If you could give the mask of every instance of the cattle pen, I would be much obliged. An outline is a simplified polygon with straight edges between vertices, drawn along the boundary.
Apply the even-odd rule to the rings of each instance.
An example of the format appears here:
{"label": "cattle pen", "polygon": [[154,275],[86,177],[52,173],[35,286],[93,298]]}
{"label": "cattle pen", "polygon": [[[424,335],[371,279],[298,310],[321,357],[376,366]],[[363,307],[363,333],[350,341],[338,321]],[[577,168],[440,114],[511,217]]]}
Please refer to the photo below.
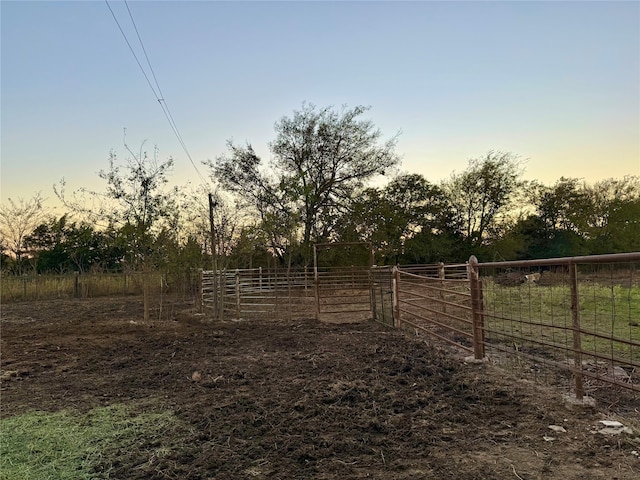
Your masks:
{"label": "cattle pen", "polygon": [[454,265],[370,266],[312,269],[249,269],[202,273],[202,303],[219,318],[310,318],[330,322],[349,322],[370,319],[392,327],[408,329],[433,341],[451,346],[475,361],[491,361],[537,380],[550,381],[565,388],[572,399],[578,402],[599,398],[614,402],[618,392],[637,400],[640,387],[640,253],[633,253],[506,262],[479,262],[472,256],[467,263]]}

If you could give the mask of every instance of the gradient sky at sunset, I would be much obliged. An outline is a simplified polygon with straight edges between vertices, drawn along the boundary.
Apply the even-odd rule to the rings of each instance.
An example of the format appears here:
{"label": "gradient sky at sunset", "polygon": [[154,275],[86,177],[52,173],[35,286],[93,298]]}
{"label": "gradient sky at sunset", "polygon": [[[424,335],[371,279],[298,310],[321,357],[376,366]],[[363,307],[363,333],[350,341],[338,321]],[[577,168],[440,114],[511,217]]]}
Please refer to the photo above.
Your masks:
{"label": "gradient sky at sunset", "polygon": [[[274,138],[273,123],[309,102],[318,106],[371,105],[367,115],[388,138],[401,130],[397,151],[403,156],[402,170],[420,173],[434,183],[466,168],[468,159],[493,150],[511,151],[527,160],[525,178],[552,184],[562,176],[585,178],[589,183],[602,178],[640,175],[640,2],[397,2],[295,2],[129,1],[129,5],[169,109],[199,170],[206,177],[207,170],[200,162],[224,154],[227,138],[239,143],[249,142],[268,159],[267,143]],[[174,183],[201,182],[180,146],[104,1],[63,2],[1,1],[1,200],[31,197],[37,191],[53,199],[52,185],[64,177],[70,189],[103,187],[96,172],[107,167],[110,149],[125,157],[122,139],[125,126],[129,145],[137,149],[142,141],[159,147],[161,158],[175,158]],[[145,60],[124,2],[109,2],[141,61]]]}

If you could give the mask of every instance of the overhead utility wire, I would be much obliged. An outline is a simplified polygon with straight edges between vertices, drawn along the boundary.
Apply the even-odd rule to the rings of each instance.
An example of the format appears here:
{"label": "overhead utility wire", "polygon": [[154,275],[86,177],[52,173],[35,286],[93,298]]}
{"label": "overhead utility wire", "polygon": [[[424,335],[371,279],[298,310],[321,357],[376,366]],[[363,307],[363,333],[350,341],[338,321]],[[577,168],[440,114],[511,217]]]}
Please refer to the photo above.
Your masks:
{"label": "overhead utility wire", "polygon": [[169,124],[184,151],[199,177],[204,186],[207,182],[201,174],[191,156],[172,116],[167,104],[163,96],[156,76],[139,33],[128,4],[126,0],[124,2],[128,11],[140,44],[145,56],[148,65],[157,87],[157,91],[152,84],[145,70],[137,56],[108,1],[104,0],[111,13],[113,18],[143,74],[156,99],[160,105]]}
{"label": "overhead utility wire", "polygon": [[[157,87],[157,92],[156,97],[162,108],[175,134],[190,160],[192,164],[194,163],[189,153],[185,143],[178,129],[174,119],[164,98],[163,94],[151,63],[138,30],[127,0],[124,0],[124,2],[141,47],[146,59],[150,71]],[[193,165],[202,180],[204,181],[197,168]]]}
{"label": "overhead utility wire", "polygon": [[135,31],[148,65],[158,90],[158,92],[162,100],[164,99],[161,89],[154,71],[145,48],[135,22],[127,1],[125,0],[124,2],[128,12]]}

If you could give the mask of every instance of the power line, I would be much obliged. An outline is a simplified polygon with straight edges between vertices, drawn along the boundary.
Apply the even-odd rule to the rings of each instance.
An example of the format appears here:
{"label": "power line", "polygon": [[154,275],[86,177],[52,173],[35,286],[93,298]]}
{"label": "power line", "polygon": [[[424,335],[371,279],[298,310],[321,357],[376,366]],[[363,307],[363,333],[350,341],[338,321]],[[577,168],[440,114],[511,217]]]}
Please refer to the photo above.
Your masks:
{"label": "power line", "polygon": [[143,52],[147,61],[147,65],[148,65],[158,90],[158,92],[161,98],[164,98],[156,76],[143,43],[136,24],[130,9],[127,1],[125,0],[124,2],[128,12],[139,42],[141,46]]}
{"label": "power line", "polygon": [[108,0],[104,0],[110,11],[115,22],[144,76],[156,99],[160,105],[167,120],[171,128],[192,165],[204,186],[207,182],[198,169],[189,152],[181,134],[165,100],[158,81],[143,43],[127,1],[124,1],[139,42],[147,62],[149,69],[157,87],[157,91],[152,84],[147,73],[138,58],[118,20],[113,10],[109,4]]}

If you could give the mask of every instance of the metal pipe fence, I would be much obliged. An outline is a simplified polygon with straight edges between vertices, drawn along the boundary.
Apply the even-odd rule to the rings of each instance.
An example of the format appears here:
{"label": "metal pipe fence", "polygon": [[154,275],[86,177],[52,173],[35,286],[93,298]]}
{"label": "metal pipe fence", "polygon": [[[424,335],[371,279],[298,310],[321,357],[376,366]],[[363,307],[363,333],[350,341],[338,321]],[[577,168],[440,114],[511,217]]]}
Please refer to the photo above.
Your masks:
{"label": "metal pipe fence", "polygon": [[424,334],[473,355],[478,361],[488,356],[494,362],[528,375],[569,386],[578,401],[588,396],[617,401],[621,391],[640,393],[640,253],[505,262],[479,263],[473,256],[466,265],[442,265],[397,267],[392,274],[393,324],[398,327],[411,328],[418,334]]}
{"label": "metal pipe fence", "polygon": [[479,262],[473,257],[465,264],[447,265],[443,264],[394,267],[361,267],[278,270],[255,269],[218,272],[217,278],[210,272],[203,272],[203,298],[205,305],[211,306],[211,288],[218,288],[220,303],[217,310],[223,317],[246,318],[269,315],[282,318],[314,318],[329,321],[373,319],[390,326],[408,328],[455,347],[479,360],[485,358],[528,376],[570,387],[576,399],[581,400],[586,396],[607,397],[626,391],[634,395],[640,390],[640,257],[640,253],[507,262]]}
{"label": "metal pipe fence", "polygon": [[322,268],[315,268],[316,312],[316,319],[327,321],[350,321],[370,319],[373,305],[372,290],[372,270],[368,267],[350,266],[352,267]]}
{"label": "metal pipe fence", "polygon": [[[211,309],[219,318],[255,318],[267,315],[283,318],[306,318],[313,312],[315,291],[313,273],[311,268],[293,269],[270,269],[257,268],[251,269],[223,270],[218,272],[202,271],[202,304]],[[218,295],[212,293],[217,291]]]}
{"label": "metal pipe fence", "polygon": [[422,333],[457,347],[469,353],[473,353],[473,333],[471,297],[466,264],[449,265],[440,264],[428,266],[397,267],[394,271],[395,321],[397,327],[408,326],[414,329],[417,334]]}

